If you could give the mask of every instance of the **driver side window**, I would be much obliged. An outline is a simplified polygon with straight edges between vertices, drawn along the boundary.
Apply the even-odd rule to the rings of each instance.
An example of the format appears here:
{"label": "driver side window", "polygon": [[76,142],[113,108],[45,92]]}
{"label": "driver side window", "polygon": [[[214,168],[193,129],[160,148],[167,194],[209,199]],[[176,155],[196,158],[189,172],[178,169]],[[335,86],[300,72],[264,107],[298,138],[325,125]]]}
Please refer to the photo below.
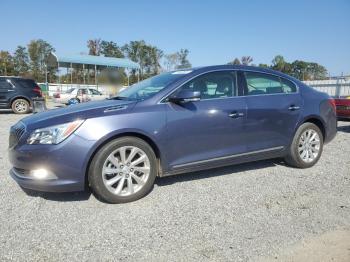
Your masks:
{"label": "driver side window", "polygon": [[206,100],[210,99],[231,97],[237,95],[237,89],[236,72],[230,71],[220,71],[218,72],[214,72],[201,75],[186,83],[178,89],[176,93],[181,92],[179,91],[184,90],[199,91],[201,94],[201,100]]}

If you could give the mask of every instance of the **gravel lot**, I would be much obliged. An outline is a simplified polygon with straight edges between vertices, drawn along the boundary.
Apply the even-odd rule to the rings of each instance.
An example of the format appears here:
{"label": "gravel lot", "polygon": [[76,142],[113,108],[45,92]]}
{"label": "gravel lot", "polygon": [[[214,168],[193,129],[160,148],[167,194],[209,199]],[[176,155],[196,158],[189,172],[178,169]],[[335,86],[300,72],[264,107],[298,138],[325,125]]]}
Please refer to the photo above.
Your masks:
{"label": "gravel lot", "polygon": [[110,205],[99,202],[89,193],[58,194],[38,193],[27,194],[9,177],[8,172],[10,168],[7,158],[8,132],[10,126],[22,117],[0,110],[0,260],[42,261],[73,260],[95,261],[106,260],[131,261],[222,261],[293,260],[293,251],[300,254],[300,245],[314,254],[326,248],[321,245],[314,244],[318,237],[324,244],[324,238],[329,235],[333,237],[326,253],[332,255],[332,248],[337,247],[339,252],[334,254],[335,261],[350,261],[350,241],[346,241],[350,235],[350,122],[339,122],[339,131],[337,137],[325,147],[323,155],[318,164],[311,169],[300,170],[287,167],[278,160],[265,161],[158,179],[152,192],[144,198],[136,202],[120,205]]}

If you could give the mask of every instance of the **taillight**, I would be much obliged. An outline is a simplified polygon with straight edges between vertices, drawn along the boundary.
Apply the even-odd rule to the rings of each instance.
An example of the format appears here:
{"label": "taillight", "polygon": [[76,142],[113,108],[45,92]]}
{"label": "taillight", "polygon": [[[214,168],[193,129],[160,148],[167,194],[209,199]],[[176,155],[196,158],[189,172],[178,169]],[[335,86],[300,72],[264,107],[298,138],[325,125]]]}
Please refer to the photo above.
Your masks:
{"label": "taillight", "polygon": [[39,97],[42,97],[42,91],[40,87],[39,86],[35,86],[37,87],[34,87],[33,92],[37,93]]}
{"label": "taillight", "polygon": [[328,100],[329,103],[332,107],[335,112],[336,110],[336,104],[335,99],[332,99],[332,98]]}

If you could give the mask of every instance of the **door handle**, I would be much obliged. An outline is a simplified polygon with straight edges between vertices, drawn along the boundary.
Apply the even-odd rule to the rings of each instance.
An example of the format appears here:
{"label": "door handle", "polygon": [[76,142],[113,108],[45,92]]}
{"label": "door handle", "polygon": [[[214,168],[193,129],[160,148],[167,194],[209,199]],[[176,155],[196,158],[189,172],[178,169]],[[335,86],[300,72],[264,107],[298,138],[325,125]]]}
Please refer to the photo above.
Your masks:
{"label": "door handle", "polygon": [[240,113],[236,111],[234,111],[230,113],[229,116],[229,117],[234,118],[239,118],[244,116],[244,113],[241,113],[240,111]]}
{"label": "door handle", "polygon": [[298,110],[301,108],[299,106],[291,105],[288,109],[292,111]]}

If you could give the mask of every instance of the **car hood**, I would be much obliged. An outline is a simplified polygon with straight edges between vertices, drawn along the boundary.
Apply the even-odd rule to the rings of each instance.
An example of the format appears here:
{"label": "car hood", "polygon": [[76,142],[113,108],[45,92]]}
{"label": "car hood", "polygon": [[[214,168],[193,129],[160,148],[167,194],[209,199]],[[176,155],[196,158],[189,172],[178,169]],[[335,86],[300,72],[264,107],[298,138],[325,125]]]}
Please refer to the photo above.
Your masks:
{"label": "car hood", "polygon": [[79,119],[85,119],[99,117],[106,115],[120,114],[128,112],[136,103],[135,101],[119,100],[104,100],[100,101],[95,101],[91,102],[72,105],[62,108],[53,109],[31,115],[20,120],[27,126],[27,129],[33,129],[55,125],[65,123]]}

